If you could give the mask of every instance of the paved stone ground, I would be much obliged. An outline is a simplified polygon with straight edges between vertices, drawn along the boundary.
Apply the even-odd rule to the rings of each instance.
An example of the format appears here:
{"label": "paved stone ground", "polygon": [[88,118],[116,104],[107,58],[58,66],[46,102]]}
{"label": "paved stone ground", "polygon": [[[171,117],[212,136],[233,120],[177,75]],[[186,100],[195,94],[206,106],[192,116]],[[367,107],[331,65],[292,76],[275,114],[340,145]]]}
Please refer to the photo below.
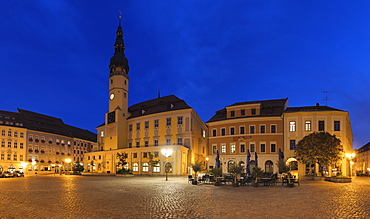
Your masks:
{"label": "paved stone ground", "polygon": [[323,181],[313,181],[309,180],[301,181],[301,185],[291,188],[279,185],[271,187],[242,187],[203,185],[193,185],[189,184],[186,177],[169,177],[169,181],[165,181],[165,177],[152,177],[136,176],[132,177],[52,175],[32,177],[0,179],[0,218],[370,218],[370,177],[355,177],[352,183],[335,183]]}

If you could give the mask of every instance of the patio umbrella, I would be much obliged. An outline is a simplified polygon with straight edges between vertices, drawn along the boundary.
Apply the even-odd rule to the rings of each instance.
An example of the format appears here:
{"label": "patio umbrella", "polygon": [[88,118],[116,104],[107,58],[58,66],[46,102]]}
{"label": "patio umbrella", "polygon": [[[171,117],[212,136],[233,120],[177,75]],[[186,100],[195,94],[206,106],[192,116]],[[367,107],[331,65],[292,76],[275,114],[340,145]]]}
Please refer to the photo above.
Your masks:
{"label": "patio umbrella", "polygon": [[259,166],[258,165],[258,156],[256,151],[255,153],[255,167]]}
{"label": "patio umbrella", "polygon": [[216,153],[215,164],[216,168],[220,168],[220,161],[219,152],[217,149]]}
{"label": "patio umbrella", "polygon": [[284,154],[279,147],[278,158],[279,156],[279,161],[282,160],[284,160]]}
{"label": "patio umbrella", "polygon": [[250,159],[251,155],[249,149],[247,151],[246,168],[246,173],[249,174],[250,174]]}

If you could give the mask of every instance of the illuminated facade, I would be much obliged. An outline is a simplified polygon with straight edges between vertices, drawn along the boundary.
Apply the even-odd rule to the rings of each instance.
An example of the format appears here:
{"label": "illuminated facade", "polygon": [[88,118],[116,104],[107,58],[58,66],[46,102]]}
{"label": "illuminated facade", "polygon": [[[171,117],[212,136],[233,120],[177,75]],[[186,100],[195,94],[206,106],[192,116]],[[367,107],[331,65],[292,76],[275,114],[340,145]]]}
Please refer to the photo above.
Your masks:
{"label": "illuminated facade", "polygon": [[[4,111],[0,111],[0,128],[1,132],[0,163],[1,168],[5,171],[10,170],[18,170],[25,169],[29,171],[35,171],[42,173],[58,172],[61,170],[71,170],[74,162],[81,161],[83,153],[90,151],[96,143],[96,134],[91,132],[67,125],[60,119],[28,111],[19,109],[17,113]],[[74,145],[81,145],[80,150],[74,150]],[[66,159],[71,159],[71,162],[67,164]]]}
{"label": "illuminated facade", "polygon": [[[297,163],[298,167],[295,171],[299,176],[313,174],[313,166],[298,163],[294,157],[294,151],[298,142],[304,137],[314,132],[324,131],[336,136],[340,140],[344,150],[343,157],[341,163],[336,170],[333,166],[333,171],[341,171],[343,175],[350,175],[350,161],[345,156],[346,153],[353,153],[352,145],[353,137],[349,114],[349,112],[325,106],[320,106],[317,104],[316,106],[298,107],[288,107],[284,113],[284,148],[285,158],[293,162]],[[331,168],[327,169],[329,175],[331,175]]]}
{"label": "illuminated facade", "polygon": [[361,175],[365,175],[370,176],[370,142],[369,142],[356,151],[356,156],[355,161],[356,159],[355,168],[356,174]]}
{"label": "illuminated facade", "polygon": [[251,169],[255,164],[255,155],[257,152],[258,160],[258,165],[264,171],[273,173],[277,171],[276,163],[278,160],[278,153],[279,149],[283,149],[283,121],[282,116],[287,104],[287,99],[278,99],[274,100],[254,101],[236,103],[218,111],[207,123],[209,131],[209,143],[208,147],[209,155],[209,160],[208,164],[209,168],[215,167],[215,161],[216,151],[219,151],[222,168],[224,173],[228,172],[229,165],[240,164],[245,166],[246,162],[247,150],[251,152]]}
{"label": "illuminated facade", "polygon": [[[111,173],[116,173],[118,160],[117,153],[125,153],[129,156],[126,160],[128,163],[127,168],[130,168],[134,174],[152,174],[149,165],[149,153],[153,155],[155,160],[160,160],[160,164],[153,169],[153,174],[164,175],[164,165],[170,165],[171,175],[181,175],[190,173],[189,165],[196,161],[203,162],[207,154],[206,149],[206,139],[207,129],[205,125],[192,108],[185,103],[186,102],[173,95],[161,97],[136,104],[128,108],[128,98],[129,70],[128,61],[124,53],[125,48],[123,40],[123,35],[122,28],[119,24],[116,34],[116,41],[114,47],[115,52],[110,61],[109,88],[109,110],[106,114],[105,121],[101,126],[97,127],[98,135],[98,145],[95,151],[85,155],[84,164],[88,172]],[[161,149],[173,149],[173,154],[167,158],[161,154]]]}

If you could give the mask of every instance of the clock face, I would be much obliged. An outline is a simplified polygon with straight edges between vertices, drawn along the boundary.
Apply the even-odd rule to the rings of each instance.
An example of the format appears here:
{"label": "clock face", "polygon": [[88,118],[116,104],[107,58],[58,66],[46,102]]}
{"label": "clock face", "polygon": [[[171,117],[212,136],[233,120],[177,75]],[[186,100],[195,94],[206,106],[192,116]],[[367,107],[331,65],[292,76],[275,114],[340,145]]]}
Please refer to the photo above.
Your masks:
{"label": "clock face", "polygon": [[113,92],[110,96],[110,100],[113,100],[114,99],[114,95]]}

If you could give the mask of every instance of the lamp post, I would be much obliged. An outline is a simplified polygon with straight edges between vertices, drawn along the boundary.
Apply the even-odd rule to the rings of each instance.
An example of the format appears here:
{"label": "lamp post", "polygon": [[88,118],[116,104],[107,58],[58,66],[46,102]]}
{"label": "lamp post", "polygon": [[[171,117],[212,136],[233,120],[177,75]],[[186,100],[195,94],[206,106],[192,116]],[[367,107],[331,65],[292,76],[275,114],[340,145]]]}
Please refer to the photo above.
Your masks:
{"label": "lamp post", "polygon": [[208,162],[209,158],[207,157],[205,158],[206,162],[206,169],[208,172]]}
{"label": "lamp post", "polygon": [[69,166],[71,161],[73,160],[69,158],[66,158],[65,161],[67,163],[68,171],[70,170],[70,166]]}
{"label": "lamp post", "polygon": [[[167,162],[168,162],[168,157],[172,155],[173,151],[172,149],[162,149],[161,151],[162,155],[163,155],[167,158]],[[167,163],[165,164],[166,182],[168,179],[168,175],[169,169],[167,167]]]}
{"label": "lamp post", "polygon": [[346,153],[346,157],[349,159],[350,163],[350,177],[352,177],[352,165],[355,163],[351,160],[355,157],[355,153]]}

